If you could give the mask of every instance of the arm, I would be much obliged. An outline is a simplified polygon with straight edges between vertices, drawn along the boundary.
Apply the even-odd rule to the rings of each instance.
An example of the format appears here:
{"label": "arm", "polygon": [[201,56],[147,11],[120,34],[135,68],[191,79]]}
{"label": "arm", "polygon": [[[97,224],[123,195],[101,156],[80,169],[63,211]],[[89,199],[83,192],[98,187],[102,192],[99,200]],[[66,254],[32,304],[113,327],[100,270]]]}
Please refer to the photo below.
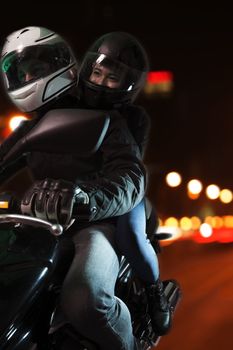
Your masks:
{"label": "arm", "polygon": [[130,105],[125,108],[124,114],[126,118],[128,126],[135,140],[139,147],[142,157],[144,156],[149,139],[150,129],[151,123],[149,115],[146,112],[142,107],[134,105]]}
{"label": "arm", "polygon": [[111,119],[110,127],[101,148],[103,159],[103,163],[102,172],[96,180],[89,183],[85,182],[77,182],[81,189],[86,192],[89,198],[89,203],[87,207],[90,212],[89,221],[98,220],[121,215],[129,211],[140,202],[144,195],[146,183],[146,174],[145,169],[140,159],[140,152],[132,136],[127,127],[125,120],[115,113]]}
{"label": "arm", "polygon": [[110,117],[111,121],[107,133],[99,150],[98,159],[101,166],[96,169],[96,175],[94,180],[83,181],[77,180],[75,184],[61,179],[51,179],[47,178],[41,181],[36,181],[26,194],[21,203],[21,209],[23,213],[52,221],[57,221],[65,225],[69,222],[72,215],[89,221],[93,221],[100,220],[124,214],[138,204],[144,195],[145,187],[145,170],[140,158],[140,153],[136,144],[132,136],[127,127],[125,120],[115,113]]}

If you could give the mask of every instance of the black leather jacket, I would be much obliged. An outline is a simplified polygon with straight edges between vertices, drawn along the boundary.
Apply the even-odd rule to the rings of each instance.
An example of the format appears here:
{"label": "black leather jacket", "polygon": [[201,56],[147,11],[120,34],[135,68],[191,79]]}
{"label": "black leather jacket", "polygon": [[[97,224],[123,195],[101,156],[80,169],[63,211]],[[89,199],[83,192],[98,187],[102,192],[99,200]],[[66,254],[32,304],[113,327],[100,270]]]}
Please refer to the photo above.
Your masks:
{"label": "black leather jacket", "polygon": [[[141,160],[141,156],[139,148],[134,138],[128,128],[126,119],[119,113],[115,111],[110,112],[110,125],[102,144],[97,153],[88,158],[80,158],[71,154],[66,155],[32,152],[25,157],[25,164],[21,160],[20,167],[26,164],[29,168],[35,180],[47,178],[62,179],[74,182],[84,190],[89,195],[90,201],[89,207],[86,208],[89,215],[89,221],[96,221],[121,215],[129,211],[140,202],[145,193],[146,181],[146,172]],[[35,125],[36,119],[22,124],[1,146],[0,151],[0,156],[3,157],[13,145]]]}
{"label": "black leather jacket", "polygon": [[146,148],[148,144],[151,124],[150,118],[143,107],[136,105],[127,105],[120,113],[126,118],[127,124],[139,148],[141,155],[142,159],[146,151]]}

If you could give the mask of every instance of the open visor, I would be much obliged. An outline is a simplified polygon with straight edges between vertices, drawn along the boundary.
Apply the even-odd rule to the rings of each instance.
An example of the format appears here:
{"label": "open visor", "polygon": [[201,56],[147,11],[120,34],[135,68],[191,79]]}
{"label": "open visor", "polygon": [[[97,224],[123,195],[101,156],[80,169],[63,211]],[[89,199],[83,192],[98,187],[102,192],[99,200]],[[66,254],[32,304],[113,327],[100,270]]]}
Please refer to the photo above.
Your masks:
{"label": "open visor", "polygon": [[105,74],[108,74],[118,81],[119,81],[119,85],[118,90],[129,91],[139,87],[145,81],[147,73],[130,67],[122,62],[115,60],[105,54],[90,52],[86,54],[86,55],[80,68],[80,74],[81,78],[85,81],[94,82],[92,79],[93,72],[98,71],[104,70]]}
{"label": "open visor", "polygon": [[73,61],[71,53],[64,43],[54,43],[51,45],[45,45],[29,46],[19,50],[11,52],[1,59],[1,69],[8,91],[13,91],[39,79],[46,77],[55,72],[69,65]]}

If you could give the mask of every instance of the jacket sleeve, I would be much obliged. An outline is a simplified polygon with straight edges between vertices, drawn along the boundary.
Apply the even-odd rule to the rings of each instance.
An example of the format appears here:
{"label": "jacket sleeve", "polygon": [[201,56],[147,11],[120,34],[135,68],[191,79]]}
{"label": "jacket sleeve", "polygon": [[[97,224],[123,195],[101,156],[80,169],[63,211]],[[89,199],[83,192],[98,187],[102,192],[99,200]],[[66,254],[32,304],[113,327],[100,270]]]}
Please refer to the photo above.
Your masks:
{"label": "jacket sleeve", "polygon": [[89,195],[89,203],[88,207],[89,215],[89,221],[93,221],[100,220],[121,215],[129,211],[140,202],[144,195],[146,184],[146,174],[145,169],[141,160],[139,149],[127,127],[126,121],[115,113],[111,118],[110,126],[104,140],[100,150],[103,162],[102,170],[95,181],[78,183],[79,187]]}
{"label": "jacket sleeve", "polygon": [[151,123],[149,115],[147,113],[143,107],[135,105],[129,105],[124,112],[125,117],[127,121],[128,126],[139,148],[142,157],[144,156],[149,139]]}

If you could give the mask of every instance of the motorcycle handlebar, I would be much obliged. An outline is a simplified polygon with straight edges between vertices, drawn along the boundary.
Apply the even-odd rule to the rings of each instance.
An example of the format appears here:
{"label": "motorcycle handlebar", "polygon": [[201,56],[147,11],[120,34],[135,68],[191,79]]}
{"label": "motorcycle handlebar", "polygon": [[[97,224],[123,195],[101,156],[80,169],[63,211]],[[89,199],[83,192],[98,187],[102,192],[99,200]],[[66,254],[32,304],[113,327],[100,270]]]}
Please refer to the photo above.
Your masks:
{"label": "motorcycle handlebar", "polygon": [[0,214],[0,222],[3,223],[7,223],[24,224],[42,228],[49,230],[52,235],[56,236],[60,236],[63,232],[63,227],[59,224],[53,224],[45,220],[44,220],[37,218],[24,215],[16,214]]}
{"label": "motorcycle handlebar", "polygon": [[[16,224],[27,224],[32,226],[44,228],[48,230],[55,236],[60,236],[63,232],[65,230],[69,228],[77,218],[73,217],[67,226],[63,226],[57,223],[52,223],[46,220],[44,220],[31,216],[21,214],[19,200],[14,196],[10,193],[4,192],[6,193],[0,193],[0,210],[3,209],[2,216],[0,212],[0,222],[8,223],[12,222]],[[152,237],[159,241],[168,239],[172,237],[172,233],[162,232],[154,232]],[[73,212],[77,212],[74,205]],[[78,216],[82,219],[82,213]],[[83,219],[85,220],[85,215],[83,215]]]}
{"label": "motorcycle handlebar", "polygon": [[56,236],[60,236],[63,232],[63,228],[60,224],[56,224],[49,222],[49,221],[26,215],[22,215],[20,212],[20,206],[17,199],[10,193],[5,192],[0,194],[0,211],[1,209],[0,218],[0,223],[10,223],[30,225],[36,227],[43,228],[49,230],[52,235]]}
{"label": "motorcycle handlebar", "polygon": [[[55,222],[48,221],[47,219],[41,219],[34,216],[30,216],[29,214],[24,214],[21,210],[20,199],[13,194],[9,192],[2,192],[0,195],[0,222],[9,223],[11,222],[17,224],[17,223],[21,224],[30,225],[43,228],[48,229],[53,235],[58,236],[60,235],[72,225],[77,218],[73,215],[70,221],[66,224],[62,224]],[[74,205],[74,213],[76,211]]]}

